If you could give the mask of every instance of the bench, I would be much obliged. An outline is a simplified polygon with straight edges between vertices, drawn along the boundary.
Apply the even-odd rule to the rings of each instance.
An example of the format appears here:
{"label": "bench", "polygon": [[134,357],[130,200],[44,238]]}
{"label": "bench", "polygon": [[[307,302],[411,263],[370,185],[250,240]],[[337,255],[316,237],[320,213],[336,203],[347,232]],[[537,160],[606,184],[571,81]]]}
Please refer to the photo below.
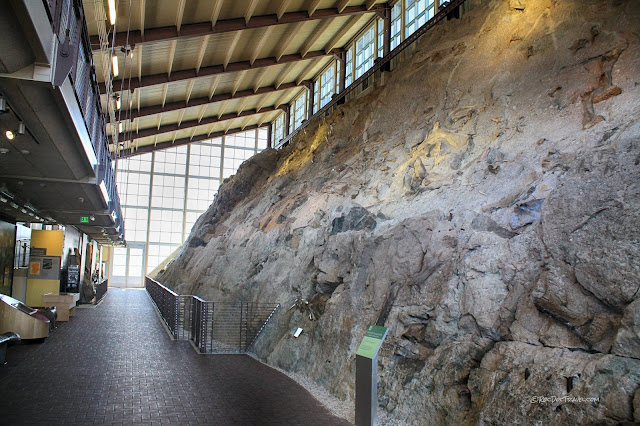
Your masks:
{"label": "bench", "polygon": [[7,332],[0,335],[0,365],[6,364],[6,353],[7,347],[9,343],[17,342],[21,340],[19,335],[13,332]]}
{"label": "bench", "polygon": [[42,296],[42,300],[45,307],[55,307],[57,311],[57,321],[63,322],[68,321],[70,316],[75,316],[76,303],[79,299],[79,293],[63,293],[57,294],[49,293]]}

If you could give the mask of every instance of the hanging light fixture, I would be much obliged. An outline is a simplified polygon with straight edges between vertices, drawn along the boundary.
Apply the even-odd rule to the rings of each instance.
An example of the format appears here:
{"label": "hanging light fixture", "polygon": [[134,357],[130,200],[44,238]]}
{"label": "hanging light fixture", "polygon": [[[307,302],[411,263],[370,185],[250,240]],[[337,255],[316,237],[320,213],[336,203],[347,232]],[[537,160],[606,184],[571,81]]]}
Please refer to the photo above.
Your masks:
{"label": "hanging light fixture", "polygon": [[26,131],[26,127],[25,123],[21,121],[20,123],[19,121],[18,129],[17,133],[21,135],[24,135]]}
{"label": "hanging light fixture", "polygon": [[108,2],[110,21],[111,25],[115,25],[116,19],[116,3],[115,5],[116,0],[108,0]]}
{"label": "hanging light fixture", "polygon": [[114,96],[116,108],[116,110],[120,110],[121,108],[121,99],[120,94],[115,94]]}
{"label": "hanging light fixture", "polygon": [[119,75],[118,62],[117,54],[116,56],[115,53],[112,57],[112,63],[113,67],[112,68],[113,76],[116,77]]}

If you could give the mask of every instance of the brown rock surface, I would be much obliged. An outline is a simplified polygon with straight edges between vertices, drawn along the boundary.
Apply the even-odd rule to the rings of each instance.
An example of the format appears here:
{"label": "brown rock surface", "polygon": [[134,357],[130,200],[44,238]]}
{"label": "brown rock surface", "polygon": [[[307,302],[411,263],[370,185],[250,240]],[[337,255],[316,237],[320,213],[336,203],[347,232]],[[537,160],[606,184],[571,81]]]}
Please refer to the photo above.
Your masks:
{"label": "brown rock surface", "polygon": [[[210,300],[280,301],[284,308],[253,349],[260,358],[283,369],[304,374],[350,405],[354,402],[354,354],[367,326],[381,319],[390,330],[379,357],[381,410],[399,424],[612,424],[640,420],[640,172],[640,2],[632,0],[469,1],[473,8],[460,19],[443,22],[418,41],[414,54],[378,86],[329,115],[315,119],[283,151],[266,151],[246,163],[222,188],[212,207],[199,219],[181,253],[157,279],[184,294],[196,294]],[[305,309],[286,309],[305,300],[312,304],[313,321]],[[306,331],[296,340],[290,334],[299,326]]]}

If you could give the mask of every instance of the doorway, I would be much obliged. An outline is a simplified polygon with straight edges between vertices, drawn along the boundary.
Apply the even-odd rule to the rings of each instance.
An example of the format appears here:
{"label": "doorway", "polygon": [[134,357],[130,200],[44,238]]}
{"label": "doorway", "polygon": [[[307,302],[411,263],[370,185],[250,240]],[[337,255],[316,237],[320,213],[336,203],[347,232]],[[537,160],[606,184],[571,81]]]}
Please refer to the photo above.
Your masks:
{"label": "doorway", "polygon": [[145,245],[141,244],[129,243],[127,248],[122,248],[118,247],[114,248],[113,263],[110,286],[124,288],[142,288],[144,285],[144,271]]}

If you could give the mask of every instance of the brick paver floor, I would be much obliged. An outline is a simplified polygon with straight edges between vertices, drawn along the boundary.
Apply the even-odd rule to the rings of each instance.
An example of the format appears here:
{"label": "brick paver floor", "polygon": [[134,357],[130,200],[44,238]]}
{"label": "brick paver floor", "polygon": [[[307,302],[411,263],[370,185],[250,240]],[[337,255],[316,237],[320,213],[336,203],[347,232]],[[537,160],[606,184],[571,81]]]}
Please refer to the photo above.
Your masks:
{"label": "brick paver floor", "polygon": [[86,425],[90,424],[253,425],[279,424],[284,425],[339,425],[348,423],[332,415],[303,388],[286,376],[245,355],[198,355],[187,341],[172,341],[165,332],[145,291],[110,289],[101,304],[91,309],[77,309],[77,316],[59,326],[44,343],[9,346],[7,353],[7,364],[0,367],[0,424]]}

